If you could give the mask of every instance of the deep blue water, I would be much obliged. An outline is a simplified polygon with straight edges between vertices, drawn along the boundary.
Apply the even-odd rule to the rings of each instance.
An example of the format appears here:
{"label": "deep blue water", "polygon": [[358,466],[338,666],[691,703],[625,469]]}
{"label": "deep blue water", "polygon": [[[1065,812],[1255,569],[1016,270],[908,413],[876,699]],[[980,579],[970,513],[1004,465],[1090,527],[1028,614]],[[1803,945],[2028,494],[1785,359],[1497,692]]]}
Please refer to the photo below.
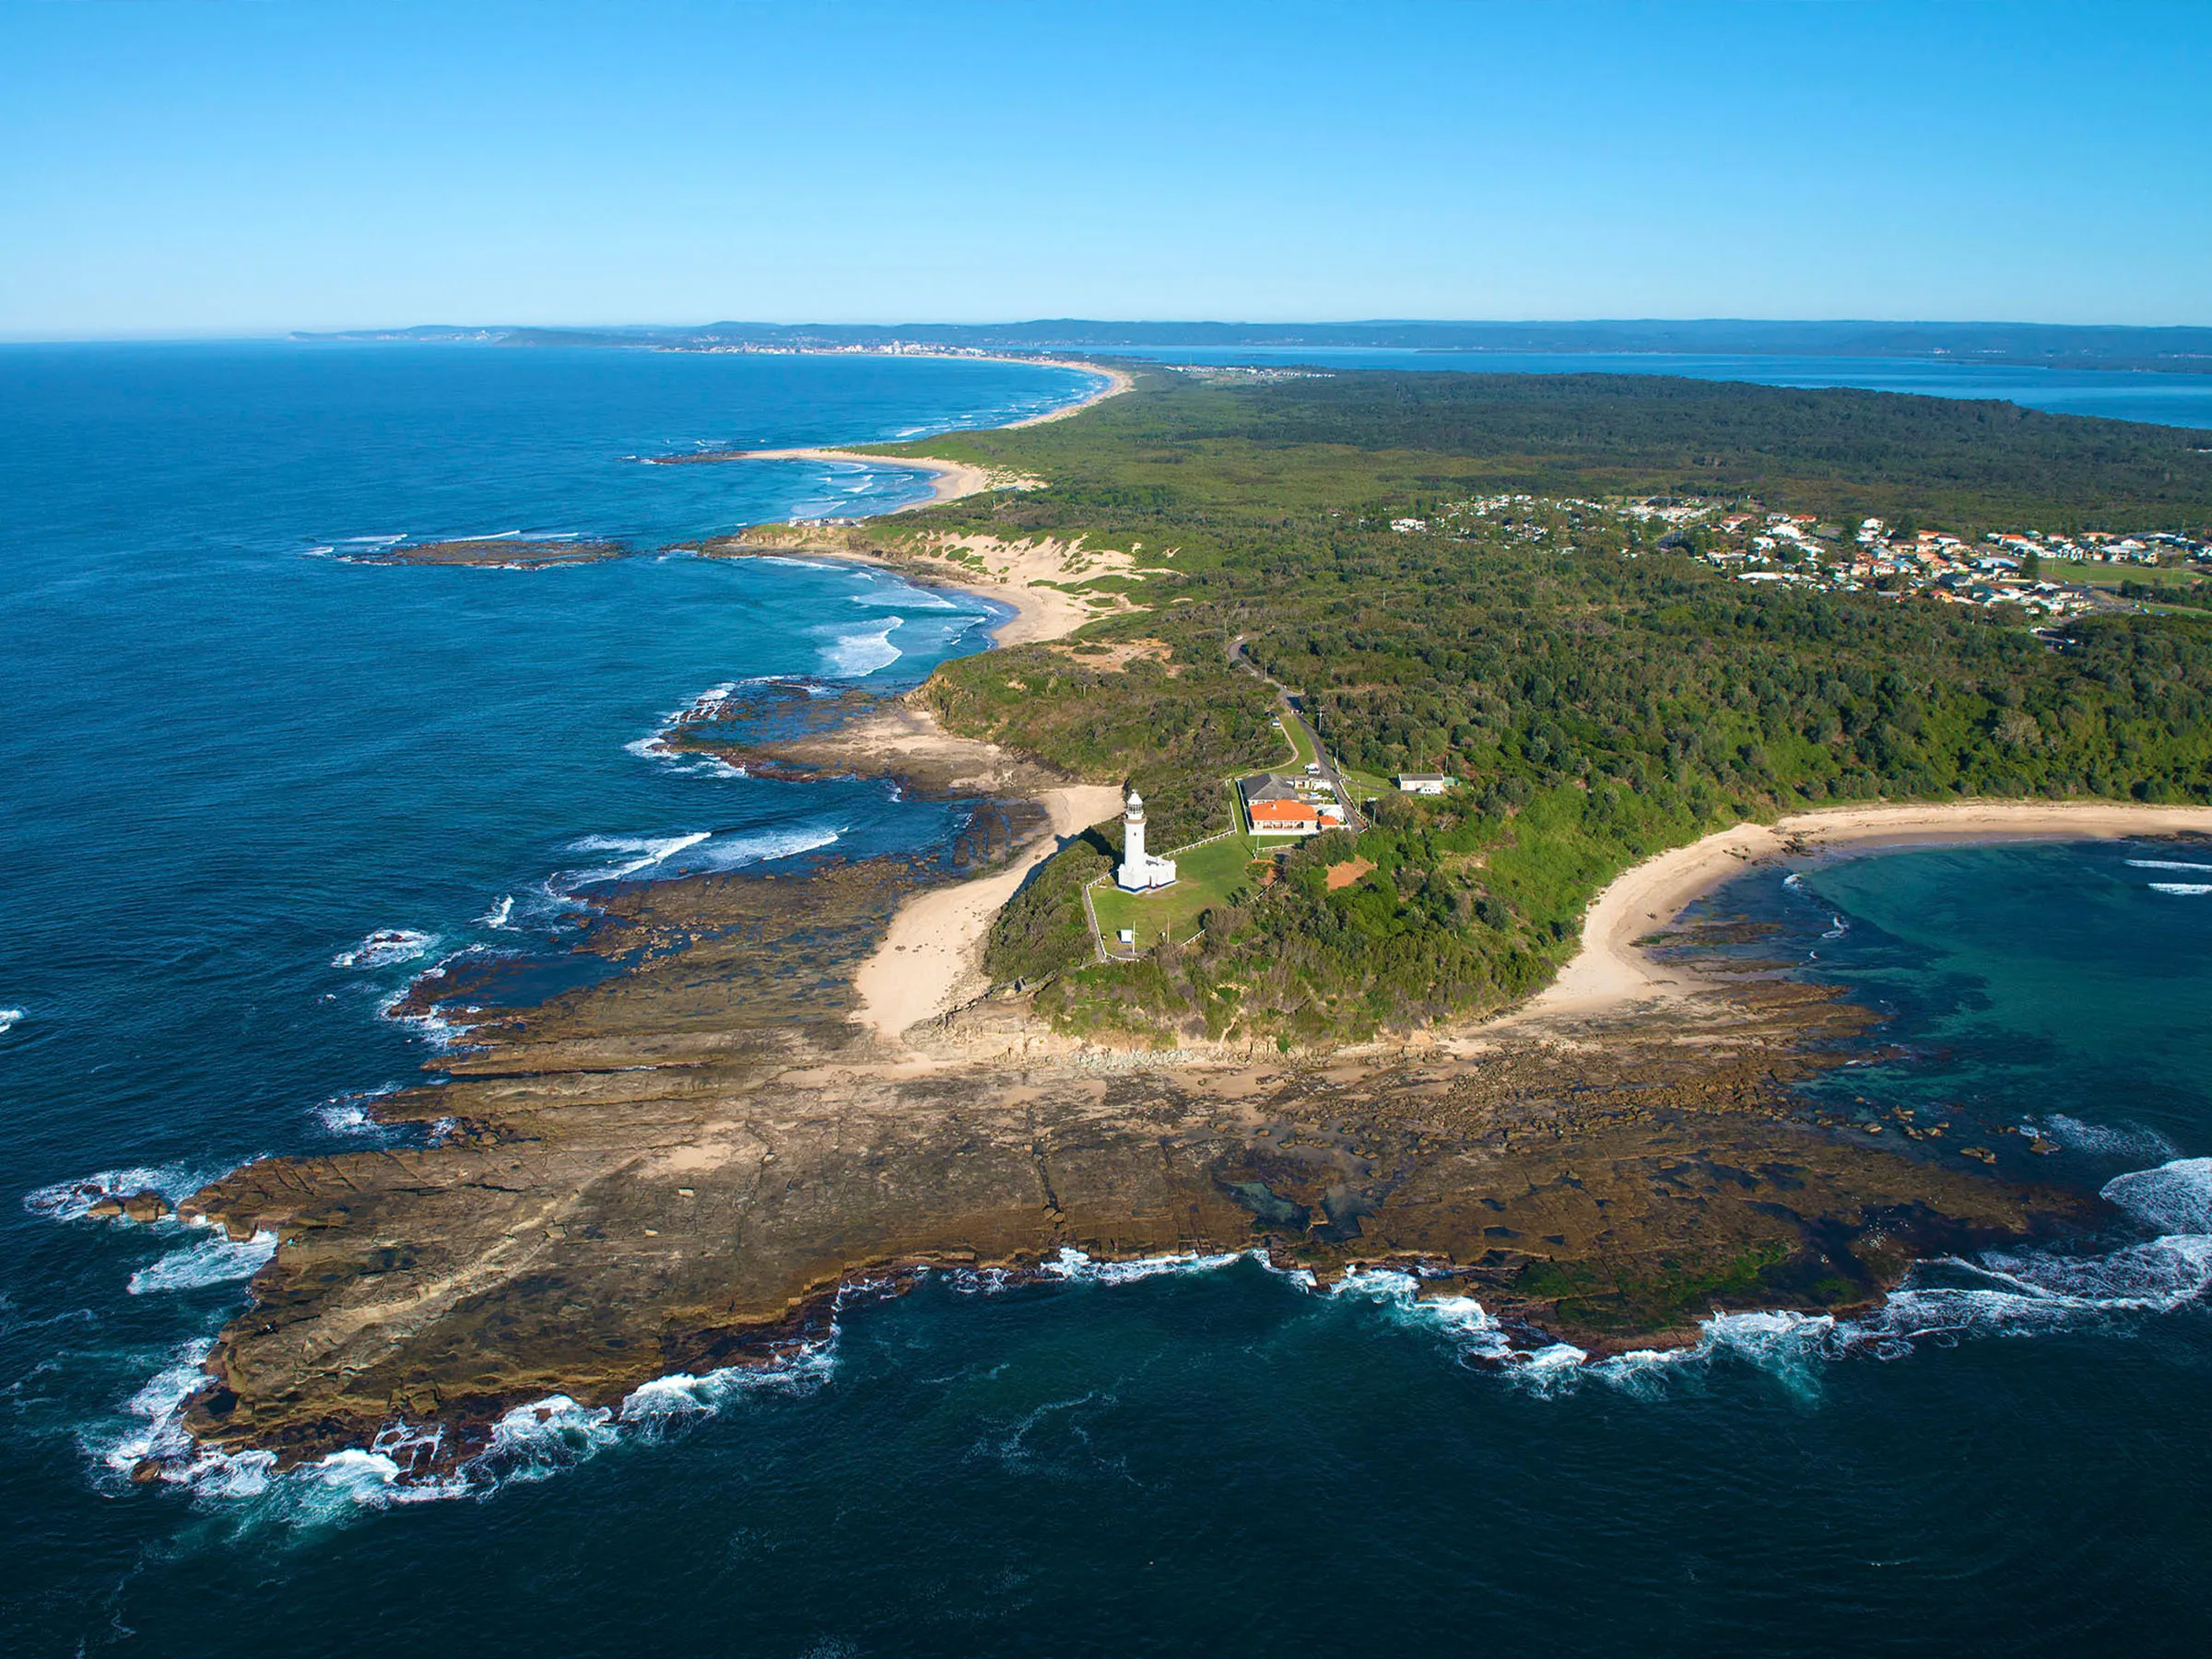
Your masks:
{"label": "deep blue water", "polygon": [[1309,364],[1324,367],[1465,372],[1653,374],[1797,387],[1849,387],[1963,399],[2003,400],[2047,412],[2212,429],[2212,375],[2153,371],[2116,371],[1961,363],[1930,359],[1724,354],[1439,352],[1359,348],[1246,348],[1194,351],[1178,348],[1129,348],[1120,354],[1173,362],[1218,364]]}
{"label": "deep blue water", "polygon": [[[1389,1279],[1324,1298],[1250,1264],[992,1293],[940,1277],[903,1299],[847,1308],[831,1347],[776,1382],[688,1391],[626,1428],[574,1418],[512,1447],[474,1496],[402,1504],[360,1459],[278,1479],[133,1489],[116,1471],[182,1359],[235,1309],[250,1265],[173,1229],[113,1229],[56,1214],[41,1190],[95,1172],[141,1167],[175,1194],[250,1155],[359,1147],[347,1097],[417,1075],[428,1041],[375,1012],[420,961],[335,967],[374,929],[414,928],[444,952],[558,919],[559,893],[694,836],[672,863],[932,845],[952,813],[866,784],[776,785],[635,753],[667,714],[719,683],[779,671],[903,684],[981,640],[985,606],[838,567],[653,558],[536,572],[366,567],[316,552],[353,537],[528,529],[675,541],[827,501],[835,481],[802,466],[647,468],[623,458],[695,443],[853,439],[1026,413],[1076,389],[1069,373],[982,363],[378,349],[118,347],[0,352],[0,491],[14,535],[0,557],[0,1007],[22,1011],[0,1039],[0,1618],[6,1651],[624,1653],[696,1647],[751,1654],[1499,1651],[2196,1653],[2205,1641],[2212,1386],[2212,875],[2128,863],[2212,864],[2212,853],[2157,845],[1916,852],[1747,877],[1712,903],[1780,926],[1761,946],[1876,1000],[1903,1056],[1824,1081],[1837,1105],[1904,1103],[2000,1147],[2006,1168],[2116,1191],[2136,1219],[2079,1253],[1927,1267],[1911,1293],[1856,1328],[1781,1318],[1717,1321],[1701,1353],[1587,1371],[1471,1366],[1491,1339],[1471,1310],[1415,1309]],[[915,488],[888,471],[860,479],[863,507]],[[2023,1123],[2063,1149],[2031,1159]]]}

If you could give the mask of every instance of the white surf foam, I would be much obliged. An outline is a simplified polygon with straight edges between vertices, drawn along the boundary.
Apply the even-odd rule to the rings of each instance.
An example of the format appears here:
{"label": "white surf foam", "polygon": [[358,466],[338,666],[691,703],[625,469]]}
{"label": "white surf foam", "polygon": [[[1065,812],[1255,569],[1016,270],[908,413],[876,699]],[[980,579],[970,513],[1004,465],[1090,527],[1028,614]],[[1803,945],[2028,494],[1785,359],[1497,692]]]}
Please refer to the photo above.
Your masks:
{"label": "white surf foam", "polygon": [[2101,1189],[2101,1195],[2142,1223],[2165,1234],[2212,1234],[2212,1159],[2175,1159],[2154,1169],[2129,1172],[2113,1179]]}
{"label": "white surf foam", "polygon": [[824,827],[801,827],[787,830],[769,831],[709,842],[699,851],[700,867],[714,870],[728,870],[797,855],[836,843],[841,839],[841,830]]}
{"label": "white surf foam", "polygon": [[437,942],[437,935],[419,930],[402,928],[389,928],[373,931],[353,948],[339,953],[330,960],[333,967],[351,969],[385,967],[418,959],[428,952]]}
{"label": "white surf foam", "polygon": [[652,873],[667,876],[728,871],[820,849],[840,841],[843,828],[819,825],[723,836],[704,830],[661,838],[594,836],[571,843],[571,850],[618,853],[631,855],[620,861],[578,874],[564,874],[554,878],[558,888],[567,890]]}
{"label": "white surf foam", "polygon": [[676,854],[709,840],[713,832],[705,830],[658,837],[587,836],[570,844],[572,851],[614,853],[628,855],[621,861],[568,877],[567,885],[571,887],[619,880],[655,867]]}
{"label": "white surf foam", "polygon": [[2150,869],[2204,872],[2212,873],[2212,864],[2194,862],[2131,858],[2125,862],[2132,867]]}
{"label": "white surf foam", "polygon": [[236,1242],[216,1237],[171,1253],[130,1276],[126,1288],[133,1295],[194,1289],[251,1277],[274,1256],[278,1241],[275,1232],[258,1231],[249,1240]]}
{"label": "white surf foam", "polygon": [[488,1445],[469,1463],[470,1477],[498,1484],[541,1481],[585,1461],[619,1440],[611,1409],[583,1406],[566,1394],[559,1394],[512,1409],[493,1425]]}
{"label": "white surf foam", "polygon": [[25,1194],[23,1204],[28,1211],[59,1222],[85,1218],[92,1205],[103,1198],[125,1198],[147,1189],[161,1194],[173,1206],[212,1181],[221,1171],[171,1163],[159,1166],[136,1166],[110,1170],[38,1188]]}
{"label": "white surf foam", "polygon": [[1162,1276],[1213,1272],[1241,1260],[1246,1253],[1169,1254],[1123,1261],[1094,1260],[1082,1251],[1063,1247],[1053,1259],[1040,1263],[1040,1271],[1047,1277],[1071,1282],[1120,1285]]}
{"label": "white surf foam", "polygon": [[[411,985],[384,998],[377,1005],[380,1016],[396,1024],[410,1027],[437,1051],[442,1053],[453,1047],[472,1029],[435,1006],[417,1012],[401,1012],[401,1006],[411,990]],[[418,979],[441,976],[444,970],[434,967]]]}
{"label": "white surf foam", "polygon": [[2029,1120],[2029,1126],[2041,1135],[2074,1149],[2106,1156],[2171,1159],[2178,1150],[2164,1135],[2131,1125],[2102,1125],[2090,1124],[2064,1113],[2053,1113],[2040,1120]]}
{"label": "white surf foam", "polygon": [[171,1363],[154,1374],[120,1409],[133,1421],[108,1434],[91,1433],[85,1437],[87,1447],[107,1470],[125,1476],[145,1458],[178,1459],[190,1455],[191,1442],[181,1423],[187,1402],[212,1380],[201,1367],[214,1346],[210,1339],[189,1341],[174,1352]]}
{"label": "white surf foam", "polygon": [[1515,1347],[1499,1321],[1475,1299],[1463,1295],[1420,1296],[1421,1282],[1415,1275],[1398,1270],[1352,1268],[1327,1290],[1331,1298],[1364,1300],[1378,1306],[1394,1322],[1443,1337],[1465,1358],[1500,1367],[1518,1381],[1544,1390],[1555,1385],[1587,1360],[1585,1352],[1571,1344],[1556,1343],[1534,1349]]}
{"label": "white surf foam", "polygon": [[478,919],[479,924],[489,928],[504,930],[511,929],[514,900],[512,895],[501,897],[487,913]]}
{"label": "white surf foam", "polygon": [[2149,890],[2173,896],[2204,896],[2212,893],[2212,884],[2161,882],[2147,883]]}
{"label": "white surf foam", "polygon": [[889,642],[889,635],[902,624],[903,618],[893,615],[877,627],[860,631],[838,634],[821,651],[825,674],[841,677],[865,677],[898,661],[903,653]]}
{"label": "white surf foam", "polygon": [[0,1008],[0,1035],[5,1035],[26,1018],[26,1010],[19,1007]]}
{"label": "white surf foam", "polygon": [[830,1336],[806,1345],[782,1359],[761,1365],[724,1368],[702,1374],[676,1373],[649,1382],[625,1397],[618,1414],[618,1422],[652,1439],[714,1415],[729,1405],[763,1393],[803,1394],[821,1387],[835,1370],[834,1326]]}
{"label": "white surf foam", "polygon": [[884,583],[873,591],[849,595],[849,603],[865,607],[890,607],[938,611],[956,611],[961,607],[947,600],[903,582],[893,581]]}
{"label": "white surf foam", "polygon": [[352,1135],[378,1135],[387,1132],[385,1126],[375,1122],[368,1111],[368,1102],[397,1092],[403,1085],[388,1083],[370,1089],[351,1091],[332,1097],[315,1107],[312,1112],[326,1130],[334,1134]]}
{"label": "white surf foam", "polygon": [[2121,1318],[2168,1313],[2202,1297],[2212,1285],[2212,1158],[2179,1160],[2118,1177],[2103,1188],[2103,1196],[2159,1236],[2107,1251],[2073,1253],[2045,1249],[1987,1252],[1973,1259],[1946,1258],[1917,1265],[1879,1310],[1855,1321],[1787,1312],[1712,1314],[1700,1323],[1700,1341],[1691,1348],[1631,1352],[1585,1367],[1587,1374],[1640,1392],[1724,1354],[1752,1363],[1802,1390],[1816,1388],[1820,1367],[1853,1356],[1902,1360],[1930,1344],[1947,1347],[1972,1336],[2024,1336],[2078,1328]]}

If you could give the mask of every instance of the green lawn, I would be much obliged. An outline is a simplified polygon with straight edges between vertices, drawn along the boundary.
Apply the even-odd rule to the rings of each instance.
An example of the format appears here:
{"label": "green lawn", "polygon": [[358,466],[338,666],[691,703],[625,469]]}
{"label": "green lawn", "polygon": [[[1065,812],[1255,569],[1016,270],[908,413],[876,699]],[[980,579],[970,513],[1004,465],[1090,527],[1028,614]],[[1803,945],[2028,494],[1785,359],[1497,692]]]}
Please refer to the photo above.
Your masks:
{"label": "green lawn", "polygon": [[1280,729],[1288,739],[1295,756],[1288,770],[1299,771],[1308,764],[1315,762],[1318,758],[1310,740],[1300,724],[1287,716],[1280,716]]}
{"label": "green lawn", "polygon": [[1394,781],[1379,775],[1341,768],[1338,774],[1356,800],[1380,797],[1395,790]]}
{"label": "green lawn", "polygon": [[1249,883],[1248,866],[1255,855],[1251,840],[1235,834],[1176,855],[1179,880],[1170,888],[1145,894],[1125,894],[1110,884],[1091,888],[1091,897],[1109,950],[1119,950],[1118,929],[1134,928],[1141,949],[1158,943],[1163,934],[1182,941],[1197,932],[1201,913],[1210,906],[1226,903],[1231,893]]}
{"label": "green lawn", "polygon": [[2075,561],[2045,558],[2041,562],[2041,576],[2047,580],[2115,588],[2123,582],[2131,580],[2151,585],[2187,585],[2203,572],[2192,569]]}

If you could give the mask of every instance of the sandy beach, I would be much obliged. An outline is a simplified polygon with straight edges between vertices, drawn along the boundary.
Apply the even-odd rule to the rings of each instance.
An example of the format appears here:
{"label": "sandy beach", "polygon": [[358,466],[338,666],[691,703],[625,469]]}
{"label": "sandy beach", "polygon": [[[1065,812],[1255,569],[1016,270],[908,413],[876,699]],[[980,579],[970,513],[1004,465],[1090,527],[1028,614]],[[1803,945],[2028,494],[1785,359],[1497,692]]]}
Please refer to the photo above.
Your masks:
{"label": "sandy beach", "polygon": [[[988,877],[915,895],[898,910],[886,938],[854,976],[859,1022],[881,1041],[894,1044],[906,1029],[960,1006],[985,989],[981,955],[994,918],[1035,867],[1081,830],[1115,815],[1122,806],[1119,788],[1101,784],[1067,784],[1029,791],[1047,813],[1051,828],[1004,869]],[[988,591],[1018,613],[994,631],[1002,647],[1048,641],[1069,635],[1094,614],[1078,596],[1043,582],[1064,579],[1069,549],[1049,544],[992,545],[985,573],[949,560],[928,561],[968,591]],[[991,780],[1011,782],[1013,771],[996,746],[948,735],[925,710],[911,707],[852,728],[845,739],[856,747],[855,761],[868,770],[898,770],[923,759],[966,772],[980,787]]]}
{"label": "sandy beach", "polygon": [[1078,401],[1052,411],[1009,423],[1009,428],[1024,428],[1051,423],[1066,418],[1093,405],[1130,390],[1135,384],[1134,377],[1126,371],[1104,365],[1072,359],[1003,359],[1028,362],[1107,375],[1109,382]]}
{"label": "sandy beach", "polygon": [[2037,841],[2086,841],[2212,831],[2212,807],[2144,806],[2108,802],[1961,801],[1957,803],[1848,807],[1793,815],[1770,825],[1740,825],[1653,857],[1624,873],[1599,893],[1585,914],[1582,947],[1556,980],[1508,1021],[1582,1018],[1616,1012],[1633,1005],[1678,998],[1700,988],[1687,970],[1658,963],[1635,942],[1667,926],[1687,906],[1758,861],[1837,850]]}
{"label": "sandy beach", "polygon": [[982,964],[982,947],[994,916],[1036,866],[1065,844],[1065,839],[1115,814],[1122,801],[1114,786],[1078,784],[1041,792],[1037,798],[1050,816],[1051,834],[1040,837],[1006,867],[990,877],[925,892],[907,900],[896,914],[884,942],[854,976],[859,1022],[880,1041],[895,1043],[902,1031],[970,1001],[986,988]]}
{"label": "sandy beach", "polygon": [[[1004,477],[991,469],[939,458],[885,454],[859,449],[805,447],[737,452],[703,457],[712,460],[806,460],[898,466],[929,474],[933,491],[928,499],[894,510],[902,512],[960,499],[1006,485]],[[1120,370],[1077,361],[1024,359],[1003,360],[1038,363],[1104,375],[1107,382],[1079,400],[1045,413],[1012,422],[995,429],[1024,428],[1063,420],[1133,387],[1134,377]]]}

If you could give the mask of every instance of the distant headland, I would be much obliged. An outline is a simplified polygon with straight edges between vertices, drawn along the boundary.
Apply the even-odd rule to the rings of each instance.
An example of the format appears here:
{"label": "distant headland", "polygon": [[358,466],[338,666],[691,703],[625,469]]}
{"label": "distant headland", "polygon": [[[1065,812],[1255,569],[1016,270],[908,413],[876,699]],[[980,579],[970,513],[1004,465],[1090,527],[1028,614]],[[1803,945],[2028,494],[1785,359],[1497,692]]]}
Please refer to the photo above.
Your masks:
{"label": "distant headland", "polygon": [[999,357],[1145,349],[1396,349],[1436,353],[1686,354],[1895,359],[2071,369],[2212,373],[2212,328],[2086,325],[1983,322],[1689,320],[1238,322],[1054,319],[998,324],[776,324],[730,321],[697,325],[587,327],[427,325],[292,335],[300,341],[406,342],[763,353],[822,353]]}

